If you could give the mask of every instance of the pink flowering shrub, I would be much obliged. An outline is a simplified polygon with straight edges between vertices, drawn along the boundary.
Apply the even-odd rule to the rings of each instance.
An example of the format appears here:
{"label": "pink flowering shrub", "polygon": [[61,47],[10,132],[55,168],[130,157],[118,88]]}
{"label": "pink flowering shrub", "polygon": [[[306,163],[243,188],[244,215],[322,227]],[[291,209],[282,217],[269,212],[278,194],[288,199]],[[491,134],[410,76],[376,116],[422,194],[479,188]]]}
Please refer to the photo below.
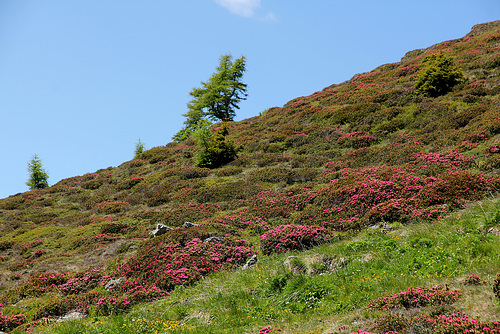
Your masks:
{"label": "pink flowering shrub", "polygon": [[[385,221],[406,221],[435,219],[448,213],[450,209],[459,207],[468,202],[478,200],[500,189],[500,178],[450,168],[450,172],[444,173],[438,177],[423,175],[417,171],[424,167],[405,168],[382,166],[355,169],[351,168],[339,169],[335,167],[326,170],[323,177],[324,181],[331,180],[329,185],[319,190],[313,202],[314,206],[306,209],[295,218],[297,223],[316,220],[317,225],[333,227],[338,230],[353,229],[363,225]],[[468,162],[458,155],[453,158],[449,157],[444,161],[455,166]]]}
{"label": "pink flowering shrub", "polygon": [[495,322],[491,323],[478,321],[470,318],[463,312],[459,312],[447,316],[445,315],[436,315],[433,317],[423,315],[421,320],[425,327],[430,327],[433,333],[459,334],[462,333],[478,333],[487,334],[500,333],[500,322]]}
{"label": "pink flowering shrub", "polygon": [[470,274],[466,279],[462,281],[463,284],[468,285],[480,285],[485,283],[486,282],[482,279],[476,274]]}
{"label": "pink flowering shrub", "polygon": [[[5,315],[0,310],[0,330],[3,331],[9,331],[21,325],[27,321],[27,320],[26,316],[22,314],[10,315]],[[4,306],[2,305],[0,304],[0,306]]]}
{"label": "pink flowering shrub", "polygon": [[472,166],[474,162],[474,159],[456,151],[451,151],[443,153],[422,152],[411,154],[411,161],[407,164],[410,169],[418,174],[430,176],[438,176],[442,173],[466,169]]}
{"label": "pink flowering shrub", "polygon": [[246,212],[240,212],[237,214],[220,217],[214,218],[213,222],[219,225],[239,228],[242,229],[251,230],[257,233],[262,233],[270,229],[269,223],[261,217],[255,216]]}
{"label": "pink flowering shrub", "polygon": [[291,187],[285,190],[287,191],[277,192],[270,190],[263,191],[253,197],[250,202],[252,208],[251,212],[256,215],[267,218],[276,217],[280,217],[289,218],[291,213],[295,211],[301,211],[309,204],[313,203],[316,196],[316,192],[310,188],[296,187]]}
{"label": "pink flowering shrub", "polygon": [[59,289],[63,295],[79,294],[80,293],[89,291],[98,286],[100,281],[103,279],[103,275],[99,269],[91,269],[87,271],[75,274],[73,277],[68,279],[66,283],[60,285]]}
{"label": "pink flowering shrub", "polygon": [[281,225],[264,233],[260,239],[262,253],[267,255],[273,253],[278,253],[293,250],[305,250],[318,245],[329,241],[336,237],[335,233],[329,232],[326,228],[304,225]]}
{"label": "pink flowering shrub", "polygon": [[361,132],[358,131],[354,132],[345,134],[337,139],[337,144],[338,142],[341,146],[350,147],[356,149],[369,146],[373,144],[377,141],[375,137],[371,135],[364,134]]}
{"label": "pink flowering shrub", "polygon": [[166,291],[170,291],[177,285],[187,285],[204,277],[210,273],[241,264],[253,253],[251,246],[247,245],[246,241],[225,242],[224,244],[204,242],[196,237],[185,245],[175,244],[152,240],[149,244],[143,247],[136,256],[130,259],[115,271],[114,276],[118,277],[123,276],[130,278],[136,278],[145,283],[153,284]]}
{"label": "pink flowering shrub", "polygon": [[34,297],[38,297],[48,292],[52,292],[57,291],[57,287],[65,283],[68,279],[68,275],[56,273],[48,272],[33,276],[28,280],[18,287],[2,297],[2,303],[12,303],[21,298],[28,296]]}
{"label": "pink flowering shrub", "polygon": [[105,315],[118,311],[123,311],[127,310],[132,306],[138,303],[149,302],[168,295],[169,293],[159,288],[154,284],[149,284],[141,282],[139,279],[129,279],[124,283],[113,289],[114,291],[119,293],[112,296],[106,296],[96,297],[93,304],[89,305],[93,312],[98,314]]}
{"label": "pink flowering shrub", "polygon": [[279,328],[268,326],[269,327],[265,327],[259,330],[259,334],[272,334],[281,333],[283,329]]}
{"label": "pink flowering shrub", "polygon": [[451,290],[447,287],[436,286],[429,289],[427,288],[415,288],[411,287],[406,290],[387,297],[381,297],[370,302],[369,308],[376,309],[384,309],[384,310],[396,308],[410,308],[441,305],[452,304],[455,302],[461,297],[461,293],[456,290]]}

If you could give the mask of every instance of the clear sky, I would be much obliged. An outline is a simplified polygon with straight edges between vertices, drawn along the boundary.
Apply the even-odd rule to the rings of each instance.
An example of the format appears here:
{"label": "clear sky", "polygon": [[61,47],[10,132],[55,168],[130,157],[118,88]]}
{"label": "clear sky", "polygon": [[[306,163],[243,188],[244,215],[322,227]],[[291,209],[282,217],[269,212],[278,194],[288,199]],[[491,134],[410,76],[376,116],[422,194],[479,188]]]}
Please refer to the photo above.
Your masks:
{"label": "clear sky", "polygon": [[27,164],[35,152],[41,159],[52,185],[63,179],[118,165],[133,158],[135,145],[140,138],[147,148],[165,145],[182,126],[190,91],[213,74],[221,54],[230,53],[235,57],[247,56],[247,68],[243,80],[248,86],[248,100],[241,102],[236,121],[251,117],[270,107],[281,106],[293,98],[310,94],[332,84],[343,82],[358,73],[369,71],[382,64],[398,62],[406,52],[464,36],[473,25],[500,19],[500,0],[422,0],[418,1],[382,0],[72,0],[0,0],[0,116],[1,126],[0,199],[26,190]]}

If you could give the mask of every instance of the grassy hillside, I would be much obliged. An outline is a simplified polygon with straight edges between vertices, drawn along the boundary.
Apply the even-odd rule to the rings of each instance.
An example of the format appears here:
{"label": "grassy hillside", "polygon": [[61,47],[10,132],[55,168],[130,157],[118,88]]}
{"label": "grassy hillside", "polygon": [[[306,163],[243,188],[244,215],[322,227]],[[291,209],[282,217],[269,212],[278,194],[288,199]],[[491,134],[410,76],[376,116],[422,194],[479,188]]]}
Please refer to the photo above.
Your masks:
{"label": "grassy hillside", "polygon": [[[66,333],[268,333],[273,332],[292,333],[350,333],[362,328],[373,332],[460,333],[477,325],[472,320],[483,321],[482,327],[494,328],[500,312],[493,288],[496,273],[500,271],[500,200],[500,21],[478,25],[462,38],[407,53],[399,63],[383,65],[370,72],[356,75],[350,80],[264,111],[260,116],[229,124],[229,139],[244,147],[237,159],[218,169],[193,167],[196,145],[193,139],[148,150],[120,166],[66,179],[51,187],[19,194],[0,200],[0,304],[0,330]],[[432,55],[444,55],[465,78],[440,95],[418,90],[414,87],[428,69]],[[438,322],[440,315],[449,317],[467,311],[453,331]],[[149,233],[159,223],[174,228],[162,236],[149,239]],[[60,323],[53,321],[76,310],[85,319]],[[239,268],[255,253],[260,261],[244,272]],[[104,289],[107,282],[123,276],[127,280],[114,288]],[[207,242],[208,237],[222,237],[219,241]],[[193,227],[183,227],[185,221],[197,224]]]}

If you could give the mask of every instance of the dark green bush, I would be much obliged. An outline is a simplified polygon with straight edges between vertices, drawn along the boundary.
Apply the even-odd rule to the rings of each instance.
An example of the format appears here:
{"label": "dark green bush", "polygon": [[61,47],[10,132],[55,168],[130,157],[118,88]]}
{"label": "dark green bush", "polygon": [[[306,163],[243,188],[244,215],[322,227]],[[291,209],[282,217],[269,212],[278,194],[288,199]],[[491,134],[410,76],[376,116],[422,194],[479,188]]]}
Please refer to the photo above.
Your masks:
{"label": "dark green bush", "polygon": [[455,85],[463,81],[464,77],[461,69],[453,65],[452,59],[440,53],[441,54],[434,54],[424,57],[423,62],[427,64],[418,77],[415,87],[417,91],[428,95],[432,97],[443,95],[451,91]]}
{"label": "dark green bush", "polygon": [[199,167],[217,168],[232,161],[237,158],[237,153],[243,149],[241,145],[238,145],[231,141],[225,139],[229,133],[226,125],[223,125],[220,129],[216,131],[208,141],[199,142],[201,148],[197,153],[195,165]]}

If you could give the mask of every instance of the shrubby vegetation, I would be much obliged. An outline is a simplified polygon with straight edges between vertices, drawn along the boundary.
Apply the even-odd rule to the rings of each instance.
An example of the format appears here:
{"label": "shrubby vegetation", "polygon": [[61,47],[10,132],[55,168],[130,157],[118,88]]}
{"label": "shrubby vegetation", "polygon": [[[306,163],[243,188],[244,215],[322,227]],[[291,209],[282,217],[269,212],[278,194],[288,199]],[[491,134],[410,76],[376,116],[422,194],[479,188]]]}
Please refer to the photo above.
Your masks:
{"label": "shrubby vegetation", "polygon": [[434,54],[424,57],[423,63],[427,64],[418,77],[415,87],[418,91],[429,95],[430,96],[435,97],[446,94],[452,90],[454,86],[463,81],[463,74],[461,69],[453,65],[452,59],[441,53],[439,54]]}
{"label": "shrubby vegetation", "polygon": [[[193,106],[190,118],[198,124],[182,141],[145,150],[120,166],[62,180],[51,187],[33,190],[0,200],[1,325],[6,330],[66,333],[142,333],[167,332],[178,333],[263,332],[402,333],[457,333],[472,330],[494,331],[499,316],[496,305],[499,292],[500,207],[499,202],[500,120],[498,113],[500,74],[496,62],[500,27],[499,22],[474,28],[467,37],[408,53],[401,62],[385,65],[347,81],[269,109],[259,117],[209,126],[208,109]],[[436,98],[415,86],[428,65],[444,59],[453,59],[452,70],[460,69],[466,80],[445,87]],[[91,317],[78,321],[43,325],[74,310]],[[173,229],[151,240],[149,232],[161,223]],[[127,282],[109,290],[103,289],[110,280],[126,276]],[[255,253],[258,263],[244,271],[238,269]],[[184,228],[186,221],[197,225]]]}

